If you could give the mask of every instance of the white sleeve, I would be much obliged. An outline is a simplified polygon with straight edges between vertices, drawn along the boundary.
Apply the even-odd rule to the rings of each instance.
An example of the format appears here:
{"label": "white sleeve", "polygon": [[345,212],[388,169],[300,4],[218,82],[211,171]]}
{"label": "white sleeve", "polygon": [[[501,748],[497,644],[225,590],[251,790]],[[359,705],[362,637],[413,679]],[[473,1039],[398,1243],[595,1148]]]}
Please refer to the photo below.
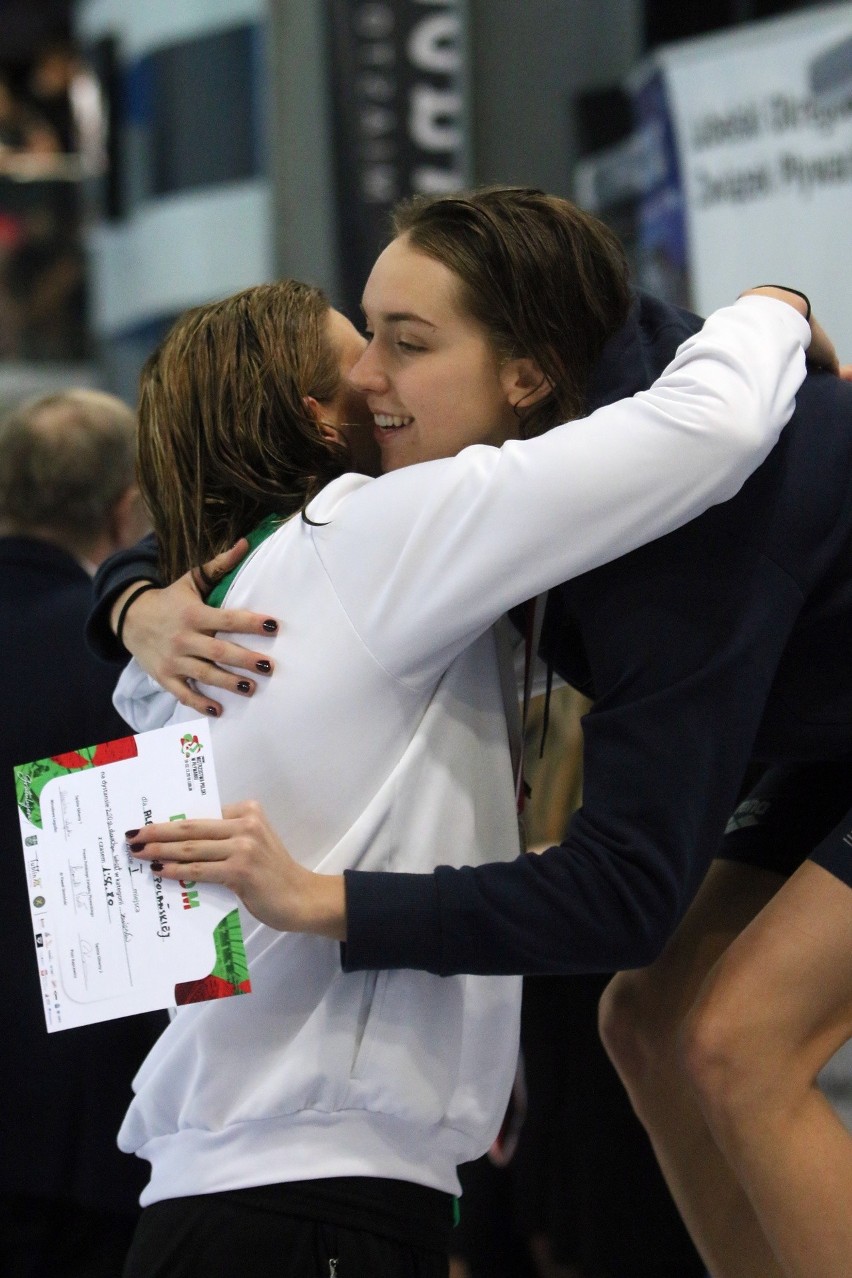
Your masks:
{"label": "white sleeve", "polygon": [[123,670],[117,682],[112,699],[115,709],[136,732],[143,732],[164,726],[170,719],[178,703],[173,695],[167,692],[151,678],[133,658]]}
{"label": "white sleeve", "polygon": [[794,308],[768,297],[751,295],[711,315],[700,332],[684,343],[660,378],[647,390],[531,440],[467,448],[456,457],[397,470],[350,494],[338,510],[311,515],[330,522],[315,532],[317,550],[342,604],[363,641],[388,671],[408,683],[434,679],[470,641],[508,608],[556,584],[616,558],[684,524],[714,504],[730,498],[768,454],[795,408],[795,395],[805,375],[805,351],[811,338],[808,324]]}

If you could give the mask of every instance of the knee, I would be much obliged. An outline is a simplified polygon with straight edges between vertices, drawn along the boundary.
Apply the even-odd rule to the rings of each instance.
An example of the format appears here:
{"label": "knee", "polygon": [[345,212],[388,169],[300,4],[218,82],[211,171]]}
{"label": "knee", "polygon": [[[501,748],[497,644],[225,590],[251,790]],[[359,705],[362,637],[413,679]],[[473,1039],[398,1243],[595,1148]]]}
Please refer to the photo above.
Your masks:
{"label": "knee", "polygon": [[709,1124],[716,1129],[744,1123],[760,1106],[761,1091],[772,1090],[772,1063],[762,1051],[754,1017],[750,1013],[750,1004],[740,998],[722,982],[712,983],[704,991],[685,1020],[678,1047],[683,1071]]}
{"label": "knee", "polygon": [[653,1084],[671,1053],[676,1037],[676,1026],[670,1023],[656,989],[652,968],[619,973],[609,984],[600,999],[598,1019],[600,1037],[610,1060],[630,1093],[637,1108],[641,1103],[641,1093],[646,1080]]}
{"label": "knee", "polygon": [[609,1057],[621,1077],[635,1073],[639,1054],[639,1035],[638,1002],[633,971],[615,975],[604,990],[598,1005],[598,1026],[600,1038]]}

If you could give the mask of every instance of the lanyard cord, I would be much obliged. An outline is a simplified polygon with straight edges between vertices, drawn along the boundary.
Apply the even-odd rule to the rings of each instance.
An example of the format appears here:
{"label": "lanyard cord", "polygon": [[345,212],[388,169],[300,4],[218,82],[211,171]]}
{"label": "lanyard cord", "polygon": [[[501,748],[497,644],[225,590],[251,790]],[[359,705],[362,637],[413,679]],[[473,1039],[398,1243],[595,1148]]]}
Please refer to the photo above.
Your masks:
{"label": "lanyard cord", "polygon": [[541,633],[547,596],[546,592],[528,601],[524,604],[525,624],[525,659],[523,697],[522,701],[520,750],[516,773],[516,805],[519,816],[523,813],[527,794],[527,789],[523,771],[524,765],[526,727],[532,691],[532,671],[534,658],[537,652]]}

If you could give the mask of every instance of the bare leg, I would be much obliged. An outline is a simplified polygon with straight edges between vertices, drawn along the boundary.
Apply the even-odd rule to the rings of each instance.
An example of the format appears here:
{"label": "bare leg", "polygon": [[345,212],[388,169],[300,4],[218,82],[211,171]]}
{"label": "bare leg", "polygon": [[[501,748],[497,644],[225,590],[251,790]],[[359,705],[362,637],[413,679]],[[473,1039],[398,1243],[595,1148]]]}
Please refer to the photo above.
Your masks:
{"label": "bare leg", "polygon": [[797,872],[723,956],[699,998],[686,1035],[686,1062],[714,1137],[742,1183],[787,1278],[846,1278],[852,1271],[852,1139],[815,1084],[817,1073],[852,1034],[852,892],[844,883],[810,861]]}
{"label": "bare leg", "polygon": [[714,1140],[685,1072],[681,1044],[681,1029],[707,975],[731,943],[784,884],[781,876],[732,862],[718,861],[712,867],[698,896],[661,957],[647,969],[619,974],[605,991],[601,1004],[601,1033],[608,1052],[649,1135],[663,1173],[693,1241],[714,1278],[781,1278],[782,1272],[744,1192]]}

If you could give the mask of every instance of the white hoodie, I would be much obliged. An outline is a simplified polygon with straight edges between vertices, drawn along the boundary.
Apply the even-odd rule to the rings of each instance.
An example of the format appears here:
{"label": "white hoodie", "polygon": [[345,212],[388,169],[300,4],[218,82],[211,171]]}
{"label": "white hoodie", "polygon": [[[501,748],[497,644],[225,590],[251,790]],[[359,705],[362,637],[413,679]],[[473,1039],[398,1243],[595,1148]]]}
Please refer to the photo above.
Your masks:
{"label": "white hoodie", "polygon": [[[412,467],[375,480],[349,474],[329,485],[309,507],[314,526],[295,516],[255,550],[233,581],[225,603],[285,618],[277,637],[258,641],[275,661],[277,673],[248,700],[234,699],[210,727],[223,802],[256,797],[296,859],[326,874],[347,868],[428,871],[438,864],[508,860],[519,854],[512,771],[493,621],[508,607],[659,536],[733,494],[770,449],[794,407],[810,329],[792,307],[753,296],[710,318],[651,390],[530,441],[468,448],[455,458]],[[243,914],[253,994],[181,1008],[141,1068],[118,1143],[153,1163],[143,1205],[164,1198],[319,1177],[359,1175],[402,1179],[457,1193],[456,1165],[484,1153],[498,1130],[516,1067],[520,981],[513,977],[435,976],[410,971],[343,975],[335,942],[273,930]],[[139,730],[190,716],[131,663],[115,692],[117,709]]]}

